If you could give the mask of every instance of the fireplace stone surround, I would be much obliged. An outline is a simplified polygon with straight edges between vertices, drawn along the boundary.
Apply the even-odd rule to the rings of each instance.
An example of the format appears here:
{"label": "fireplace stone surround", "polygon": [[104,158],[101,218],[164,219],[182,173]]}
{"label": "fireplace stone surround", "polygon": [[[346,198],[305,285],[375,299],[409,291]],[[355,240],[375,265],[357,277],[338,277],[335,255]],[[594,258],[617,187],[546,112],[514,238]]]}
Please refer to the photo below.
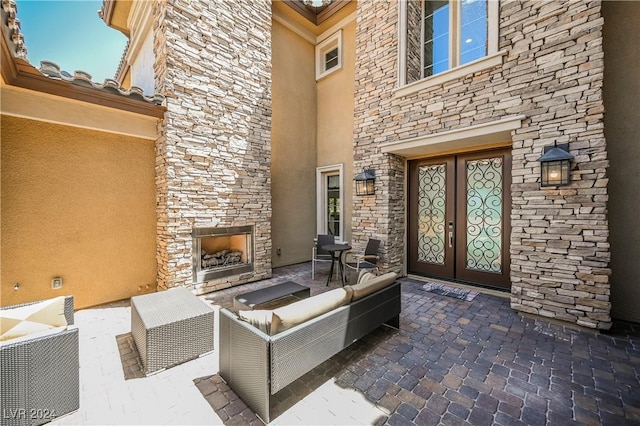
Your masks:
{"label": "fireplace stone surround", "polygon": [[[156,142],[157,281],[159,290],[182,286],[201,294],[271,277],[272,272],[271,201],[271,3],[240,0],[229,2],[196,2],[199,25],[194,25],[193,13],[185,13],[185,4],[172,0],[155,4],[152,9],[156,91],[167,94],[165,115],[158,127],[159,136]],[[253,225],[253,270],[194,283],[193,246],[192,230],[199,227],[231,227]],[[221,31],[225,32],[224,43],[220,42]],[[206,58],[207,67],[201,67],[202,58]]]}

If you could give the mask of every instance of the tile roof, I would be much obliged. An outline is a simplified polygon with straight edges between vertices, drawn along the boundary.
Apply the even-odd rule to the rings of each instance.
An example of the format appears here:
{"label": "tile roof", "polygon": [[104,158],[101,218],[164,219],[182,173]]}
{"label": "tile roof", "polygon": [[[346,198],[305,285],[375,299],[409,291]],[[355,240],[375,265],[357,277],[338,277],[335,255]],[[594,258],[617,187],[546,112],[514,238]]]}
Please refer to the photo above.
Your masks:
{"label": "tile roof", "polygon": [[89,73],[83,71],[77,70],[71,75],[61,69],[56,63],[48,61],[41,61],[39,71],[46,76],[53,79],[62,80],[70,83],[103,91],[160,105],[162,104],[165,98],[163,95],[157,93],[151,96],[145,96],[141,88],[134,86],[129,90],[124,89],[116,80],[107,78],[102,84],[93,82]]}
{"label": "tile roof", "polygon": [[16,57],[27,60],[27,50],[24,44],[24,37],[20,30],[21,27],[19,19],[17,17],[17,6],[14,0],[2,0],[2,9],[6,17],[1,24],[6,26],[8,30],[9,40],[12,45],[13,52]]}
{"label": "tile roof", "polygon": [[[63,81],[67,83],[94,89],[101,92],[113,94],[131,99],[149,103],[156,105],[163,105],[165,98],[163,95],[156,93],[150,96],[145,96],[141,88],[134,86],[129,90],[125,89],[115,79],[105,79],[103,84],[92,81],[89,73],[79,70],[75,71],[72,75],[64,71],[55,63],[48,61],[41,61],[40,68],[36,70],[43,75],[53,80]],[[2,12],[3,22],[1,23],[3,32],[7,32],[12,55],[16,58],[22,59],[28,63],[27,54],[23,35],[20,31],[20,22],[17,16],[17,6],[14,0],[2,0]]]}

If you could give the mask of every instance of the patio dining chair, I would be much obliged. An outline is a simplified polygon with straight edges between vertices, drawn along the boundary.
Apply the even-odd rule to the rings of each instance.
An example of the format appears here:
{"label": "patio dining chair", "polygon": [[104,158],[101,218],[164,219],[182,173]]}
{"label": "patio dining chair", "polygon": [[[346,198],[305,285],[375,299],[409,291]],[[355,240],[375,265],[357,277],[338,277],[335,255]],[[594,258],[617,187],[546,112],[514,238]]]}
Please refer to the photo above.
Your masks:
{"label": "patio dining chair", "polygon": [[359,253],[354,253],[351,251],[346,253],[345,258],[344,266],[358,272],[363,269],[371,270],[375,269],[376,273],[380,272],[376,262],[380,259],[378,253],[381,241],[376,239],[369,239],[363,252]]}
{"label": "patio dining chair", "polygon": [[332,262],[332,257],[330,253],[322,248],[323,246],[335,244],[335,235],[330,235],[320,234],[317,236],[316,243],[312,250],[312,279],[316,278],[315,277],[316,262]]}

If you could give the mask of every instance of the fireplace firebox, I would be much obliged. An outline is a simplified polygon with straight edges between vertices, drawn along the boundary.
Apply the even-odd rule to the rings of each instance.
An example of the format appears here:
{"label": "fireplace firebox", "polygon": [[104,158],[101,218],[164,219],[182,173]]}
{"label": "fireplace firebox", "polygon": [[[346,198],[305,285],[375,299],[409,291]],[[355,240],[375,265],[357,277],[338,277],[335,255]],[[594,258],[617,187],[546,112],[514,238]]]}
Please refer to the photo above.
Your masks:
{"label": "fireplace firebox", "polygon": [[202,283],[215,279],[254,271],[253,254],[253,243],[254,237],[253,226],[247,226],[221,227],[196,227],[192,229],[193,252],[192,258],[194,283]]}

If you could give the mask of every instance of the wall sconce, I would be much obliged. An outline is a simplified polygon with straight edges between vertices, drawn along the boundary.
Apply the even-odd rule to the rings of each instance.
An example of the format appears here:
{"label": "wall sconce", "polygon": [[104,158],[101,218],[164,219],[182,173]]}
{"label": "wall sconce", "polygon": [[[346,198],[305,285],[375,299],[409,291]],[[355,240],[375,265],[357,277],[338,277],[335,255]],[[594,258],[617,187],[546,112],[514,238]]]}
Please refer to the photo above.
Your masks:
{"label": "wall sconce", "polygon": [[568,152],[568,144],[559,144],[555,143],[553,146],[545,146],[542,156],[538,160],[541,164],[541,187],[556,186],[563,186],[571,184],[570,163],[574,156]]}
{"label": "wall sconce", "polygon": [[371,169],[366,169],[361,173],[354,177],[354,181],[356,182],[356,195],[360,196],[371,195],[375,195],[375,189],[374,185],[375,179],[375,171]]}

